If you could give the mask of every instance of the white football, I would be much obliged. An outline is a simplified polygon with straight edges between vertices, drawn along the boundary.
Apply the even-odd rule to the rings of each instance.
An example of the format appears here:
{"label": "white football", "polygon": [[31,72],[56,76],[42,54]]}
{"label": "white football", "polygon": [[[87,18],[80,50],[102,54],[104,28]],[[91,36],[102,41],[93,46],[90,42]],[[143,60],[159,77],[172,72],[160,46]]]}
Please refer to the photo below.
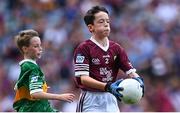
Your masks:
{"label": "white football", "polygon": [[123,102],[127,104],[134,104],[140,101],[140,98],[141,100],[143,94],[142,93],[142,87],[140,87],[140,84],[137,80],[129,78],[128,79],[124,79],[119,85],[119,87],[123,87],[125,89],[122,91],[118,91],[123,95],[122,100]]}

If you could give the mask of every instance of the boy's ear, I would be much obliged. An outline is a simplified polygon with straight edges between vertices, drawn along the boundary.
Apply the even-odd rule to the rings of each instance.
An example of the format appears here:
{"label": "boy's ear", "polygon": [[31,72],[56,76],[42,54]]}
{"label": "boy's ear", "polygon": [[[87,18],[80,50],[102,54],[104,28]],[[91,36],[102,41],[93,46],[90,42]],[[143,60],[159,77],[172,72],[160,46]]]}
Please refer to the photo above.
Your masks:
{"label": "boy's ear", "polygon": [[27,52],[27,48],[28,47],[24,46],[22,48],[23,53],[26,53]]}
{"label": "boy's ear", "polygon": [[88,28],[91,33],[94,31],[94,26],[91,24],[90,25],[89,23]]}

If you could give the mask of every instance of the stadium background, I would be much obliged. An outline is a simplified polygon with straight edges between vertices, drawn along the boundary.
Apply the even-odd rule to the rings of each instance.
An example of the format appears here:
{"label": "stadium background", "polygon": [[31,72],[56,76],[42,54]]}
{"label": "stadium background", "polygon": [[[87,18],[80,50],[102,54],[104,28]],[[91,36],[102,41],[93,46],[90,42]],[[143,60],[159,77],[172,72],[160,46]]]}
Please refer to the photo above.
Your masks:
{"label": "stadium background", "polygon": [[[41,66],[46,76],[47,82],[50,87],[49,92],[63,93],[64,92],[72,92],[77,95],[75,102],[69,104],[61,101],[50,101],[59,111],[74,111],[76,107],[79,91],[74,85],[72,80],[73,74],[73,68],[72,61],[74,48],[81,42],[90,37],[90,35],[83,21],[83,16],[90,7],[96,5],[101,5],[106,7],[110,11],[111,25],[111,39],[116,41],[122,45],[126,50],[130,59],[140,75],[144,77],[146,88],[145,96],[138,105],[127,105],[119,103],[121,111],[137,111],[141,112],[146,111],[180,111],[180,50],[180,0],[0,0],[0,112],[13,111],[12,106],[14,94],[13,88],[19,74],[19,68],[18,63],[22,58],[14,43],[13,36],[17,34],[20,30],[28,29],[31,28],[37,30],[40,34],[43,44],[44,51],[43,56],[38,62]],[[120,75],[124,76],[120,71]]]}

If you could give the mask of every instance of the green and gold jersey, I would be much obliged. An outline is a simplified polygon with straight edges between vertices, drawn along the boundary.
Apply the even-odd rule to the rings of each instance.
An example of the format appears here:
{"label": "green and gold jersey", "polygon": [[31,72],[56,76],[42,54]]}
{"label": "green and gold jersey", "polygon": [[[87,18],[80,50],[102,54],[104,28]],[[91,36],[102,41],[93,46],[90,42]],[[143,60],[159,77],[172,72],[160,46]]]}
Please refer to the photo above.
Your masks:
{"label": "green and gold jersey", "polygon": [[24,59],[26,60],[23,60],[19,63],[21,68],[21,70],[19,78],[15,86],[15,89],[16,93],[13,105],[13,107],[16,111],[23,112],[51,112],[55,111],[50,105],[50,104],[47,99],[35,99],[31,98],[30,94],[43,91],[46,92],[47,92],[47,86],[46,84],[44,75],[40,68],[36,63],[35,61],[28,59]]}

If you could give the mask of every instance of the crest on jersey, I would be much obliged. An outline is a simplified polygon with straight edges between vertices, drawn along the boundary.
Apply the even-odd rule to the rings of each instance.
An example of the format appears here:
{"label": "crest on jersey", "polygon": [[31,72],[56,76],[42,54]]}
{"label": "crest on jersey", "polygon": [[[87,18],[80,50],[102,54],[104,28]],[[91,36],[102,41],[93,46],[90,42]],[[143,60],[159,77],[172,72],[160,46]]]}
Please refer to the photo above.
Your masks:
{"label": "crest on jersey", "polygon": [[37,82],[38,80],[38,76],[35,76],[31,78],[31,82]]}
{"label": "crest on jersey", "polygon": [[85,58],[85,56],[79,55],[77,55],[76,58],[76,63],[83,63]]}

